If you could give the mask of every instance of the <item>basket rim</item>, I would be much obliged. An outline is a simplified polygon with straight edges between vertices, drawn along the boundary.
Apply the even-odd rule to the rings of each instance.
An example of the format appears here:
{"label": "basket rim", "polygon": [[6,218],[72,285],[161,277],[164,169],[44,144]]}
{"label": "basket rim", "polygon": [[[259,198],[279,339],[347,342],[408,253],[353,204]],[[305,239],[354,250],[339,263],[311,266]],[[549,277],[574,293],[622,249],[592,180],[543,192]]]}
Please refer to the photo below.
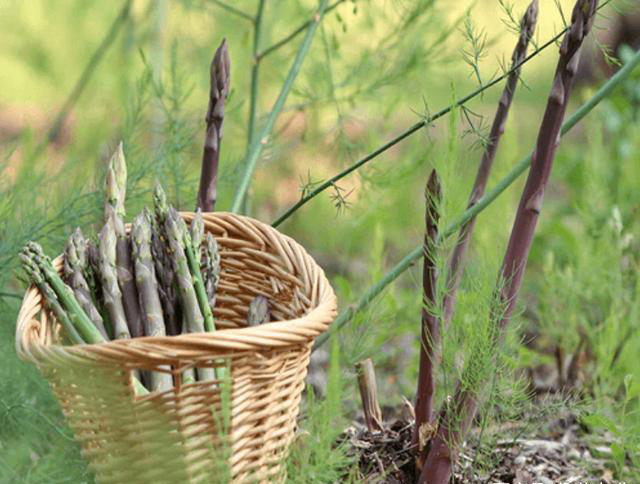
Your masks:
{"label": "basket rim", "polygon": [[[286,320],[276,321],[253,327],[228,328],[210,332],[157,337],[151,336],[108,341],[103,343],[66,346],[47,341],[41,330],[45,323],[35,317],[42,311],[42,298],[37,288],[32,285],[26,290],[17,319],[16,336],[16,350],[20,358],[37,363],[62,357],[74,357],[121,361],[125,355],[127,359],[163,362],[181,360],[187,353],[189,359],[211,358],[212,352],[222,354],[231,352],[274,349],[294,345],[308,345],[318,336],[326,331],[335,317],[337,309],[337,298],[324,272],[302,245],[269,225],[253,218],[228,212],[208,212],[202,214],[206,225],[221,221],[246,225],[273,238],[293,252],[298,260],[290,263],[303,263],[313,284],[317,284],[318,303],[302,317]],[[189,222],[193,217],[195,212],[178,212]],[[53,261],[61,268],[62,254]],[[41,319],[48,319],[48,314],[43,310]]]}

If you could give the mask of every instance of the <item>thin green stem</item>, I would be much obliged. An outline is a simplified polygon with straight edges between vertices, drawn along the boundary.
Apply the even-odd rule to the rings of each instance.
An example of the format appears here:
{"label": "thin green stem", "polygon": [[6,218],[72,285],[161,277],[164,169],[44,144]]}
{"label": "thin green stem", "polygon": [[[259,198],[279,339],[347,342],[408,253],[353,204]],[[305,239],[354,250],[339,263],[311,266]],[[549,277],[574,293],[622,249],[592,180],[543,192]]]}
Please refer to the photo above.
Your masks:
{"label": "thin green stem", "polygon": [[239,9],[220,0],[211,0],[212,3],[217,6],[249,21],[252,22],[254,21],[254,17],[247,13]]}
{"label": "thin green stem", "polygon": [[[252,64],[250,84],[250,99],[247,134],[247,141],[245,159],[248,157],[250,149],[254,140],[257,117],[257,110],[259,90],[258,91],[260,60],[257,56],[262,30],[262,21],[264,9],[266,2],[265,0],[259,0],[258,6],[254,20],[254,34],[252,56],[251,60]],[[247,213],[248,195],[243,201],[240,211],[243,214]]]}
{"label": "thin green stem", "polygon": [[257,9],[254,26],[254,38],[252,56],[251,86],[250,89],[250,102],[248,123],[247,146],[247,152],[252,144],[255,133],[255,127],[257,112],[258,90],[258,79],[260,60],[257,55],[260,42],[262,27],[262,20],[265,3],[265,0],[260,0]]}
{"label": "thin green stem", "polygon": [[183,241],[186,258],[193,281],[193,283],[197,300],[204,319],[204,329],[208,332],[212,332],[216,330],[215,323],[203,281],[199,263],[197,260],[195,251],[190,241]]}
{"label": "thin green stem", "polygon": [[0,297],[5,298],[9,298],[22,299],[23,296],[17,293],[8,292],[2,291],[0,291]]}
{"label": "thin green stem", "polygon": [[[258,61],[282,47],[287,44],[310,26],[315,22],[314,18],[308,20],[295,29],[289,34],[284,37],[255,56]],[[325,14],[330,12],[338,6],[347,0],[339,0],[326,7]]]}
{"label": "thin green stem", "polygon": [[[452,110],[465,104],[469,101],[510,76],[514,72],[518,70],[523,65],[538,55],[541,51],[554,44],[564,35],[567,29],[565,28],[518,63],[514,64],[512,68],[488,83],[479,87],[472,92],[459,99],[454,103],[415,124],[368,155],[352,164],[331,178],[320,184],[288,209],[273,222],[272,226],[276,227],[280,225],[294,213],[312,199],[327,189],[334,186],[340,180],[350,174],[389,149],[421,129],[428,126],[435,121],[451,112]],[[608,4],[611,0],[602,4],[601,8]]]}
{"label": "thin green stem", "polygon": [[[417,246],[396,265],[362,295],[356,304],[347,308],[340,313],[333,324],[331,332],[341,329],[359,312],[366,308],[388,285],[396,279],[416,261],[422,254],[422,246]],[[469,208],[457,219],[450,223],[442,233],[439,242],[455,233],[462,225],[482,211],[510,186],[530,165],[533,153],[529,153],[526,157],[516,164],[508,174],[491,190],[481,197],[475,205]],[[630,60],[595,93],[591,99],[581,106],[571,117],[566,120],[561,129],[562,136],[568,132],[589,113],[623,81],[627,78],[640,63],[640,50],[638,50]],[[329,339],[331,333],[326,333],[317,338],[313,350],[317,349]]]}
{"label": "thin green stem", "polygon": [[231,211],[237,213],[240,209],[250,184],[251,180],[257,161],[262,150],[267,141],[277,117],[282,109],[303,62],[308,52],[315,33],[324,13],[326,6],[328,0],[321,0],[320,5],[312,23],[309,27],[304,39],[301,44],[278,97],[270,113],[265,125],[257,136],[253,140],[245,163],[244,172],[232,206]]}

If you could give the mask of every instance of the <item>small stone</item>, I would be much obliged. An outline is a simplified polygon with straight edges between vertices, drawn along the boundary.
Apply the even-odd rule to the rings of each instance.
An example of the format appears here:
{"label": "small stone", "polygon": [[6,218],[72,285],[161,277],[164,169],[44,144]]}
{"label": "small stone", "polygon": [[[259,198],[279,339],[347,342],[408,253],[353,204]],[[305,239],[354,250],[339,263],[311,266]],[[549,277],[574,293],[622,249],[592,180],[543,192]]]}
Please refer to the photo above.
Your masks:
{"label": "small stone", "polygon": [[525,456],[524,455],[520,455],[514,459],[514,464],[519,467],[523,466],[526,464],[527,460]]}
{"label": "small stone", "polygon": [[567,454],[568,459],[573,460],[579,460],[581,457],[580,452],[576,449],[572,449],[568,451]]}

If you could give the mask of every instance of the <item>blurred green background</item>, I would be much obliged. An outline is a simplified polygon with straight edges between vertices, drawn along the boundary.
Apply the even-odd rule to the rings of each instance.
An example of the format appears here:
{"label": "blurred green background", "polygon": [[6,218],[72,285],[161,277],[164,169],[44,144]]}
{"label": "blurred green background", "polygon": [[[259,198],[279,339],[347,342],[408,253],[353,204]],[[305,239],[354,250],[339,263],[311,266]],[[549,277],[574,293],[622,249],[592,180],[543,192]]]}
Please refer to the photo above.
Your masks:
{"label": "blurred green background", "polygon": [[[150,201],[150,187],[159,179],[178,208],[191,211],[195,203],[208,96],[209,66],[216,47],[226,37],[231,57],[231,93],[226,105],[218,211],[230,208],[246,151],[253,41],[253,21],[258,1],[142,0],[105,2],[90,0],[0,0],[0,369],[0,482],[59,483],[92,481],[46,384],[33,367],[16,359],[14,348],[15,322],[24,285],[17,276],[16,253],[28,239],[40,240],[51,254],[59,253],[69,232],[77,225],[94,234],[100,222],[103,172],[110,152],[123,138],[130,171],[127,208],[133,214]],[[262,153],[250,191],[247,214],[269,223],[300,197],[301,190],[338,172],[421,119],[497,76],[509,61],[517,37],[508,14],[511,3],[516,20],[527,6],[527,1],[339,0],[322,21],[271,138]],[[521,312],[510,350],[513,371],[552,363],[552,351],[559,345],[570,355],[585,332],[592,351],[583,369],[588,392],[580,402],[582,411],[595,416],[622,448],[610,462],[619,479],[634,475],[640,429],[637,388],[624,383],[638,380],[640,289],[638,282],[640,147],[637,111],[640,92],[637,74],[573,131],[560,146],[520,300]],[[444,225],[463,211],[502,87],[501,83],[469,102],[465,111],[441,119],[397,145],[302,208],[279,228],[302,243],[327,271],[343,309],[422,240],[425,184],[430,169],[437,166],[443,177],[445,202]],[[339,335],[340,377],[345,391],[340,414],[346,424],[360,405],[355,395],[353,363],[366,356],[375,357],[384,405],[397,405],[403,395],[412,399],[417,371],[421,271],[415,266]],[[463,338],[468,319],[478,310],[477,294],[492,289],[523,183],[520,179],[479,217],[451,343]],[[558,53],[554,44],[524,66],[521,83],[503,136],[489,188],[533,147]],[[317,2],[310,0],[266,1],[259,53],[311,19]],[[256,123],[261,127],[277,95],[301,40],[301,35],[261,59]],[[564,27],[574,2],[543,0],[535,40],[541,45]],[[595,81],[582,77],[569,112],[588,97],[604,75],[594,66]],[[617,12],[608,5],[599,16],[597,34],[604,40],[614,29]],[[313,482],[331,482],[330,465],[319,461]],[[444,371],[456,371],[453,363],[444,366],[439,398],[452,391]],[[67,113],[54,140],[46,138],[60,111]],[[536,349],[520,343],[524,334],[539,335]],[[616,8],[634,7],[633,2],[614,1]],[[289,480],[303,482],[309,477],[302,472]]]}

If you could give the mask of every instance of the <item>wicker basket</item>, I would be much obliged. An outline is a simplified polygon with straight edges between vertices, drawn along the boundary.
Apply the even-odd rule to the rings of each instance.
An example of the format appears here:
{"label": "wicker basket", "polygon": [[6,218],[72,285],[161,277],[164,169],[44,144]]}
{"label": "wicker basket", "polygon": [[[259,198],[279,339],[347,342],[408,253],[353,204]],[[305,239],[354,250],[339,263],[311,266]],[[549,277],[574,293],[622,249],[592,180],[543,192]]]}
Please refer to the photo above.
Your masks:
{"label": "wicker basket", "polygon": [[[63,346],[59,344],[60,326],[42,309],[40,293],[32,287],[25,294],[17,325],[16,344],[18,356],[36,364],[50,383],[99,483],[140,484],[226,482],[281,482],[284,478],[284,460],[293,436],[313,339],[326,330],[335,316],[336,298],[322,270],[299,244],[268,226],[250,218],[219,212],[204,215],[206,228],[216,236],[220,248],[222,272],[215,310],[216,327],[224,331],[157,338],[150,337],[114,341],[97,345]],[[135,370],[171,370],[176,384],[170,391],[134,397],[131,373]],[[269,297],[273,322],[252,328],[245,327],[248,304],[258,293]],[[194,367],[226,367],[223,381],[182,384],[180,376],[184,369]],[[189,222],[194,214],[185,212],[182,216]],[[59,257],[55,262],[60,270],[61,262]]]}

